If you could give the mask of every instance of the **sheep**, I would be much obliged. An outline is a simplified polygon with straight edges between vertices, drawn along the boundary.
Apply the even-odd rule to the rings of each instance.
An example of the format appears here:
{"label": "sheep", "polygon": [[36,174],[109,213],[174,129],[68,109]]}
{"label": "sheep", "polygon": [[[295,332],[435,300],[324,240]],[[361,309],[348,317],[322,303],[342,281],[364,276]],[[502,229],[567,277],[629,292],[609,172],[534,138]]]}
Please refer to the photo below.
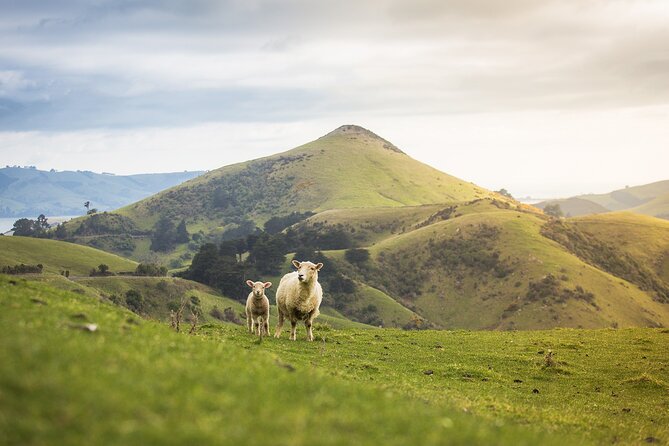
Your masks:
{"label": "sheep", "polygon": [[248,296],[246,304],[246,308],[247,328],[251,334],[257,334],[262,337],[263,334],[269,335],[269,321],[270,305],[269,300],[265,294],[265,290],[272,286],[272,282],[254,282],[247,279],[246,284],[253,289]]}
{"label": "sheep", "polygon": [[298,270],[283,276],[276,292],[276,299],[279,317],[274,337],[279,338],[281,334],[284,318],[288,318],[291,323],[291,340],[296,340],[296,325],[299,320],[304,321],[309,341],[313,341],[313,333],[312,328],[313,320],[320,314],[319,309],[322,299],[322,288],[318,281],[318,272],[323,267],[322,263],[315,264],[309,261],[301,262],[293,259],[292,264]]}

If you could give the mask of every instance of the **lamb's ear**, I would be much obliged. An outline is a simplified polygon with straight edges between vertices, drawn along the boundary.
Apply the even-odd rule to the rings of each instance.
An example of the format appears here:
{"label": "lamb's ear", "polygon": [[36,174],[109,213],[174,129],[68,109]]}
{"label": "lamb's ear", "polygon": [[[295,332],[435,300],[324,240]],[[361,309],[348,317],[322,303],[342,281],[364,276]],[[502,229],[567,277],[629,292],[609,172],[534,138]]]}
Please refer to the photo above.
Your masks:
{"label": "lamb's ear", "polygon": [[317,264],[316,265],[316,270],[319,271],[321,270],[324,265],[323,263],[319,263]]}
{"label": "lamb's ear", "polygon": [[253,288],[254,286],[254,282],[250,280],[247,280],[246,283],[249,287]]}
{"label": "lamb's ear", "polygon": [[293,259],[292,264],[295,268],[299,269],[301,264],[299,261],[295,260],[294,261]]}
{"label": "lamb's ear", "polygon": [[272,285],[272,283],[270,282],[265,282],[264,284],[264,288],[270,288]]}

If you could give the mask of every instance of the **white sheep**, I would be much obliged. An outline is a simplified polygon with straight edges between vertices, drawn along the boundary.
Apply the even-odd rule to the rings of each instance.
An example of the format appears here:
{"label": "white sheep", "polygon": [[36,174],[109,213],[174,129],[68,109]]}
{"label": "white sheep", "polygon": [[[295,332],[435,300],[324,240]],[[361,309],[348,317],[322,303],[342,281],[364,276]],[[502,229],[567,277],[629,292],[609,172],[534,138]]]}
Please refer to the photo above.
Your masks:
{"label": "white sheep", "polygon": [[322,289],[318,281],[318,271],[323,267],[322,263],[315,264],[309,261],[303,262],[293,260],[292,265],[298,270],[283,276],[279,285],[276,294],[278,313],[278,322],[274,336],[278,338],[281,334],[284,318],[288,318],[291,323],[291,340],[296,340],[296,325],[298,321],[304,321],[309,341],[313,341],[312,323],[315,318],[320,314],[319,309],[322,299]]}
{"label": "white sheep", "polygon": [[270,305],[269,300],[265,294],[265,289],[270,288],[272,284],[271,282],[255,282],[247,280],[247,285],[252,288],[252,292],[248,296],[246,304],[246,310],[247,326],[250,333],[254,333],[260,336],[264,334],[269,335],[269,323]]}

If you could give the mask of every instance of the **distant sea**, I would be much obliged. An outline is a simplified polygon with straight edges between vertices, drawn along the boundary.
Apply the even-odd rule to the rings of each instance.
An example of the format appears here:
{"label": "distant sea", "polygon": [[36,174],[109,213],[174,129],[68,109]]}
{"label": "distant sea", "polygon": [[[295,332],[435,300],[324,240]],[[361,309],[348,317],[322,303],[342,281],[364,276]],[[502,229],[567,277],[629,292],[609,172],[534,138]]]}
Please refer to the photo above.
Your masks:
{"label": "distant sea", "polygon": [[[0,233],[4,233],[12,229],[14,224],[16,220],[20,219],[22,217],[12,217],[10,218],[0,218]],[[47,219],[48,223],[53,224],[61,223],[76,217],[78,216],[48,216]],[[29,218],[34,219],[34,216]]]}

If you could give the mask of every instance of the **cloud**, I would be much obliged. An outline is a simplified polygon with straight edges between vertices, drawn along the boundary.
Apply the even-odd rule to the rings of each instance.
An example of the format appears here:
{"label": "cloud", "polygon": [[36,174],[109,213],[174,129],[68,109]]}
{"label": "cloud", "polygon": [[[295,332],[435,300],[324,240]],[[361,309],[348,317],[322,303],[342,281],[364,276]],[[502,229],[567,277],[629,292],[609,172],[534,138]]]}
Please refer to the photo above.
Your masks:
{"label": "cloud", "polygon": [[[20,136],[26,157],[50,156],[31,147],[49,146],[59,152],[84,143],[108,145],[131,157],[133,152],[119,149],[125,143],[140,149],[160,145],[175,151],[160,161],[165,169],[180,156],[172,140],[187,141],[171,133],[180,131],[208,149],[201,153],[226,153],[230,162],[238,159],[231,145],[218,152],[198,132],[220,141],[230,134],[267,131],[276,136],[276,125],[304,134],[277,140],[279,148],[286,148],[328,131],[345,122],[367,123],[389,139],[421,141],[414,152],[421,156],[435,146],[429,141],[444,141],[488,154],[498,140],[509,152],[527,161],[527,152],[541,143],[543,148],[577,147],[607,158],[607,145],[618,150],[625,141],[647,157],[668,161],[656,152],[658,141],[664,143],[662,119],[648,118],[646,109],[665,117],[669,94],[669,9],[665,0],[415,0],[387,0],[316,2],[309,0],[162,0],[51,0],[21,0],[4,4],[0,24],[0,139],[6,142]],[[617,139],[604,143],[580,128],[573,115],[603,132],[615,126]],[[484,123],[490,139],[468,138],[453,122],[476,134],[476,122]],[[551,117],[557,121],[555,129],[540,119],[522,118],[533,125],[520,126],[517,116]],[[457,136],[452,142],[443,138],[444,127]],[[463,175],[480,181],[472,169],[462,169]],[[8,148],[0,146],[0,154],[7,158]],[[619,117],[631,109],[628,122]],[[656,139],[638,136],[641,130]],[[397,126],[407,129],[394,135]],[[408,123],[422,130],[411,131]],[[600,143],[587,145],[594,138]]]}

